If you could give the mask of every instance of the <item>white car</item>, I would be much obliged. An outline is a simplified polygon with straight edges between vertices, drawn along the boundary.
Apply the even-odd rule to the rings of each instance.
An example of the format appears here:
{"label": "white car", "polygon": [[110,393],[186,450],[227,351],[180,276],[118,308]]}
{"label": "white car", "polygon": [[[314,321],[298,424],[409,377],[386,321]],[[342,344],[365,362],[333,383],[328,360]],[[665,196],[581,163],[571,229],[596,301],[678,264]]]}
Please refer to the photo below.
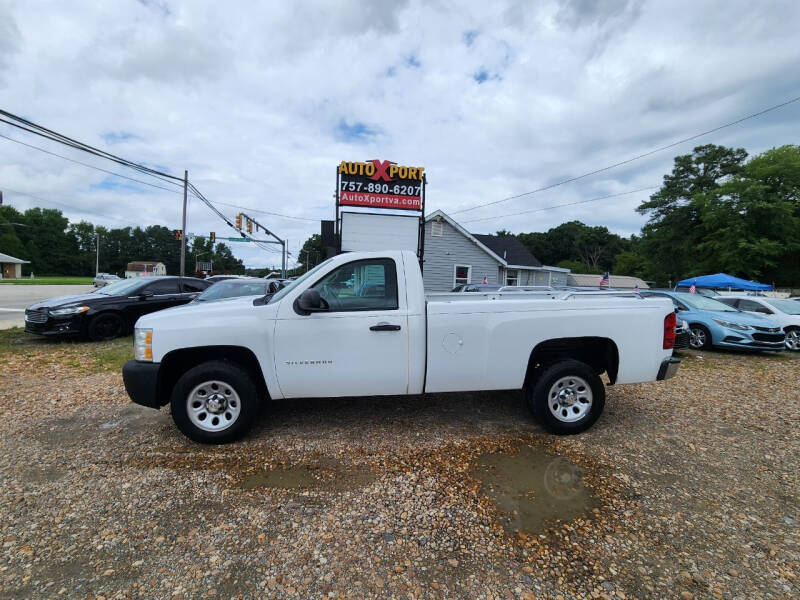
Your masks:
{"label": "white car", "polygon": [[117,275],[105,273],[97,273],[93,281],[93,286],[97,288],[104,287],[113,283],[117,282],[121,280]]}
{"label": "white car", "polygon": [[527,404],[546,429],[557,434],[579,433],[589,428],[601,415],[605,401],[604,372],[612,384],[637,383],[669,378],[675,375],[680,361],[672,357],[676,319],[671,299],[598,292],[562,292],[548,297],[532,294],[456,294],[426,298],[417,256],[412,251],[349,252],[326,260],[272,296],[242,298],[177,307],[148,315],[137,320],[134,336],[134,359],[123,367],[123,380],[132,401],[156,409],[169,403],[175,425],[191,439],[206,443],[222,443],[241,438],[253,424],[262,400],[289,398],[408,395],[485,390],[524,390]]}
{"label": "white car", "polygon": [[745,296],[724,295],[716,299],[741,311],[766,315],[783,329],[786,335],[786,348],[793,351],[800,351],[800,303],[790,299],[781,299],[762,296]]}

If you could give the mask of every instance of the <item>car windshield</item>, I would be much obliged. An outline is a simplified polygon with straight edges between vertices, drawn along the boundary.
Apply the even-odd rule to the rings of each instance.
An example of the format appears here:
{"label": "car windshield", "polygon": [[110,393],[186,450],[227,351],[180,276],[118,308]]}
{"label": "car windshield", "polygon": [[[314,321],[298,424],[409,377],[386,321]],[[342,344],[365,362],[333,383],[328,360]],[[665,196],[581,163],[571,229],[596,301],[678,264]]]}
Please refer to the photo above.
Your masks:
{"label": "car windshield", "polygon": [[297,286],[297,285],[311,277],[323,267],[333,260],[332,258],[321,263],[293,281],[272,296],[268,303],[272,303],[278,301]]}
{"label": "car windshield", "polygon": [[139,277],[122,280],[114,283],[112,283],[98,289],[94,293],[102,295],[119,296],[127,295],[148,283],[147,278],[137,278]]}
{"label": "car windshield", "polygon": [[250,296],[262,296],[266,294],[268,283],[262,280],[225,280],[214,284],[208,288],[196,298],[196,301],[211,301],[237,297]]}
{"label": "car windshield", "polygon": [[684,292],[674,292],[674,297],[696,309],[724,312],[739,312],[738,310],[719,301],[699,294],[695,294]]}
{"label": "car windshield", "polygon": [[766,302],[780,311],[792,315],[800,315],[800,302],[788,299],[784,299],[764,298]]}

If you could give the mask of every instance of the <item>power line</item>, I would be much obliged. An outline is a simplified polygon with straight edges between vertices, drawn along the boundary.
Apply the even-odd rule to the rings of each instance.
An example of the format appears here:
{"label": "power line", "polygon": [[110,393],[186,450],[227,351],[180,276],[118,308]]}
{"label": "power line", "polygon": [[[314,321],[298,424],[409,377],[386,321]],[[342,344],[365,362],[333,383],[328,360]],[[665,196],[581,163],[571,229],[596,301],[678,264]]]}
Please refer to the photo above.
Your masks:
{"label": "power line", "polygon": [[655,189],[658,189],[659,186],[650,186],[644,188],[583,200],[567,203],[559,204],[522,211],[515,213],[479,218],[461,221],[463,223],[468,223],[502,218],[543,211],[559,208],[603,200]]}
{"label": "power line", "polygon": [[1,121],[23,130],[91,154],[104,158],[147,174],[183,183],[183,179],[142,165],[89,145],[34,123],[10,112],[0,109],[0,114],[17,122]]}
{"label": "power line", "polygon": [[212,203],[240,209],[255,213],[259,213],[289,219],[317,222],[321,219],[299,217],[258,209],[251,208],[215,200]]}
{"label": "power line", "polygon": [[573,177],[527,192],[486,203],[479,204],[468,208],[452,211],[451,215],[474,210],[482,207],[489,206],[541,192],[597,174],[635,161],[698,138],[738,124],[786,106],[800,100],[800,95],[789,100],[733,121],[677,141],[608,166]]}
{"label": "power line", "polygon": [[10,137],[0,133],[0,137],[15,143],[19,144],[68,161],[77,164],[118,177],[145,185],[175,193],[182,194],[181,190],[169,188],[123,175],[86,163],[61,155],[45,149]]}

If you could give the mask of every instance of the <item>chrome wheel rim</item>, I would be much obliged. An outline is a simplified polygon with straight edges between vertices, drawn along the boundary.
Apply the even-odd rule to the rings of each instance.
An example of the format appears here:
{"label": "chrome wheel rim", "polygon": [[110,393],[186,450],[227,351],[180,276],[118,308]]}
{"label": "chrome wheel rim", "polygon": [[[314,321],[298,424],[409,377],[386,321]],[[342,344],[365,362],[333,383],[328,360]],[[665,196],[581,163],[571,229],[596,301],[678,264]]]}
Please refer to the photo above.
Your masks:
{"label": "chrome wheel rim", "polygon": [[796,330],[791,330],[786,333],[786,347],[790,350],[796,351],[800,350],[800,331]]}
{"label": "chrome wheel rim", "polygon": [[227,383],[217,380],[212,380],[201,383],[189,393],[186,402],[187,413],[192,424],[202,430],[210,432],[219,432],[231,427],[237,420],[241,411],[241,401],[235,390]]}
{"label": "chrome wheel rim", "polygon": [[703,347],[706,343],[706,334],[704,330],[700,329],[692,328],[690,331],[690,344],[692,348],[698,349]]}
{"label": "chrome wheel rim", "polygon": [[585,380],[576,376],[567,376],[559,379],[552,385],[548,394],[548,407],[552,415],[561,422],[570,423],[578,421],[588,414],[592,406],[593,396],[591,388]]}

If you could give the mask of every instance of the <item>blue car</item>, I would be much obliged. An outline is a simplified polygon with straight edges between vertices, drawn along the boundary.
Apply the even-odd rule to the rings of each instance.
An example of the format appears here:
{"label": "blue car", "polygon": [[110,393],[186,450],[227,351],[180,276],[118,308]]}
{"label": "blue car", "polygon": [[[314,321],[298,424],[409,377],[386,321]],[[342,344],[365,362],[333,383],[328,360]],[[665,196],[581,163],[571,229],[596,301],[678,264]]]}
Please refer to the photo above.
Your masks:
{"label": "blue car", "polygon": [[779,325],[768,318],[740,311],[712,298],[701,295],[684,292],[650,290],[641,292],[642,296],[665,296],[671,298],[680,318],[689,323],[690,335],[689,345],[693,349],[708,349],[712,347],[775,351],[785,350],[785,334]]}

